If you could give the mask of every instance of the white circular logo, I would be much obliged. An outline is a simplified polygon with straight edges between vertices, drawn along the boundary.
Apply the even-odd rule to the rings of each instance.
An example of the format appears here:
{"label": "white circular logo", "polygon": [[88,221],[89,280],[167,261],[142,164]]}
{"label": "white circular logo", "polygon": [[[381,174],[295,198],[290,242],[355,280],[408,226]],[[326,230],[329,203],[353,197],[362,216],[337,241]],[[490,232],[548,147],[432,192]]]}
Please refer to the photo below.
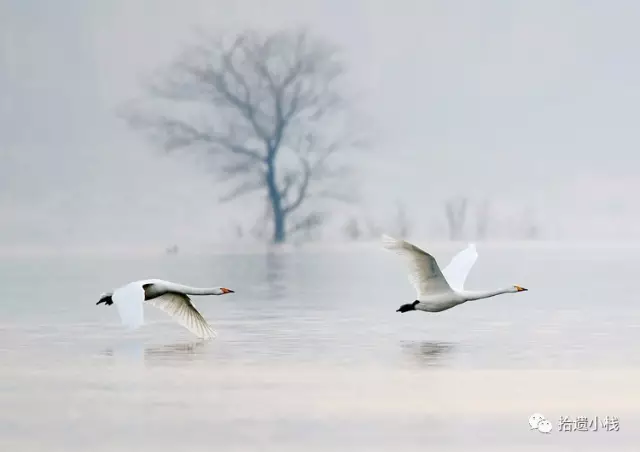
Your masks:
{"label": "white circular logo", "polygon": [[552,430],[552,426],[551,422],[546,419],[543,415],[539,413],[535,413],[529,417],[529,424],[531,430],[537,430],[542,433],[550,433]]}

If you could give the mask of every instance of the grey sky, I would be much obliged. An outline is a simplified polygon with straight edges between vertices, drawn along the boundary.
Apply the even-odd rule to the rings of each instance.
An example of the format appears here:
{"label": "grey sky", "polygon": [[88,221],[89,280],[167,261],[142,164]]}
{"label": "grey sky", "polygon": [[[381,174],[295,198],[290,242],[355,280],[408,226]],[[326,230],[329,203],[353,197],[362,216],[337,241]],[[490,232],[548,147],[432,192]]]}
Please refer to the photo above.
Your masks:
{"label": "grey sky", "polygon": [[[0,1],[0,156],[1,244],[32,243],[158,243],[215,241],[215,236],[228,237],[235,223],[250,224],[245,208],[215,203],[224,188],[189,157],[164,157],[116,117],[115,109],[125,101],[142,95],[141,81],[171,59],[184,43],[192,41],[194,27],[212,30],[306,25],[345,48],[350,60],[350,73],[365,110],[375,123],[376,146],[356,165],[364,204],[355,211],[392,223],[395,199],[403,200],[418,237],[443,236],[442,200],[457,193],[479,200],[489,198],[495,206],[494,230],[510,231],[529,208],[547,238],[640,238],[640,208],[635,198],[640,182],[636,176],[638,136],[636,122],[640,96],[640,64],[638,59],[640,6],[637,2],[532,1],[351,1],[221,1],[115,0],[102,2],[26,0]],[[338,228],[353,207],[338,207],[333,228]]]}

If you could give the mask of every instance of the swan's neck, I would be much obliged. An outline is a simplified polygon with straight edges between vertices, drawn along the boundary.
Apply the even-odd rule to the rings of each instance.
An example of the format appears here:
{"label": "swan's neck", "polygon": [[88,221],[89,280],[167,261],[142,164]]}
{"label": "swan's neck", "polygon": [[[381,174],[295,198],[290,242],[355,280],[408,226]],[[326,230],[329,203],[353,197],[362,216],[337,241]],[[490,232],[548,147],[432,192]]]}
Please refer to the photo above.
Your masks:
{"label": "swan's neck", "polygon": [[181,292],[188,295],[222,295],[223,293],[219,287],[209,288],[200,288],[183,285],[179,284],[172,283],[164,284],[165,288],[171,291]]}
{"label": "swan's neck", "polygon": [[500,289],[485,291],[464,291],[463,296],[466,301],[476,300],[480,299],[489,298],[498,295],[513,292],[512,288],[504,288]]}

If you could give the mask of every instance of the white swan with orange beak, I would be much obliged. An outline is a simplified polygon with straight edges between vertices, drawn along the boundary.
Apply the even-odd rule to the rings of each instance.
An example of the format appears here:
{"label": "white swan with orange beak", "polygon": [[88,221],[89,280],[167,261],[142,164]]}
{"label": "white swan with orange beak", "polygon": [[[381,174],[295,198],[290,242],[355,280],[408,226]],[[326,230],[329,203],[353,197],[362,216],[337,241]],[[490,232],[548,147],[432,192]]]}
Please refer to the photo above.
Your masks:
{"label": "white swan with orange beak", "polygon": [[157,279],[149,279],[130,283],[113,291],[102,294],[96,305],[103,303],[108,306],[115,304],[123,324],[132,329],[140,327],[144,322],[143,304],[146,303],[154,306],[164,311],[175,319],[180,324],[199,337],[207,339],[215,337],[215,333],[208,323],[191,302],[189,295],[222,295],[235,292],[224,287],[202,288],[192,287]]}

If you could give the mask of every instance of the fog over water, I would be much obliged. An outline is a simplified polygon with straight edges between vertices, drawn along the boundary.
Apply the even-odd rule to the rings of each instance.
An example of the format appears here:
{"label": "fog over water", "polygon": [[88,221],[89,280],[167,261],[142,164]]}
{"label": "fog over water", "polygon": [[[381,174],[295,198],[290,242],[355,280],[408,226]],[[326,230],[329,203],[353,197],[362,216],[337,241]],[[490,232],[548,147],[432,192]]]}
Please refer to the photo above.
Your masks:
{"label": "fog over water", "polygon": [[391,229],[398,201],[402,202],[415,236],[440,240],[447,236],[443,203],[453,196],[466,196],[474,206],[487,200],[492,208],[488,239],[524,239],[528,227],[535,224],[539,240],[638,240],[640,233],[637,125],[640,65],[637,60],[639,5],[633,2],[517,1],[408,2],[356,1],[247,1],[163,1],[57,2],[6,0],[0,4],[0,186],[0,243],[4,247],[84,247],[192,245],[234,240],[237,224],[248,230],[259,215],[262,198],[253,195],[238,203],[219,204],[217,200],[228,188],[194,153],[184,152],[167,156],[142,134],[132,130],[117,113],[125,103],[146,96],[143,82],[167,65],[184,45],[194,41],[195,28],[213,32],[257,28],[305,27],[340,46],[348,54],[348,75],[360,107],[371,121],[371,149],[350,157],[361,201],[358,205],[335,204],[321,238],[327,240],[343,239],[341,228],[348,217],[369,218],[383,229]]}
{"label": "fog over water", "polygon": [[[2,0],[0,4],[0,404],[0,450],[28,452],[119,451],[425,451],[637,451],[640,308],[634,281],[640,264],[639,143],[637,120],[640,106],[640,3],[628,1],[588,2],[573,0],[510,1],[254,0],[128,0],[90,1]],[[241,139],[235,143],[223,153],[163,150],[157,135],[130,127],[131,112],[141,105],[154,113],[184,118],[191,105],[175,102],[161,113],[149,88],[199,35],[236,34],[245,30],[274,32],[297,30],[338,47],[345,65],[345,103],[355,112],[369,145],[357,151],[329,154],[332,171],[345,162],[353,171],[329,182],[316,166],[324,137],[351,123],[333,114],[325,124],[308,110],[292,119],[273,161],[273,135],[262,138],[255,116],[274,126],[282,117],[288,94],[304,91],[305,83],[277,86],[292,51],[246,64],[258,87],[271,93],[248,109],[230,109],[206,123],[205,138]],[[479,253],[464,289],[491,290],[519,285],[529,290],[472,301],[441,313],[395,311],[417,297],[399,258],[380,249],[380,233],[406,238],[434,255],[442,268],[473,240]],[[202,287],[223,286],[235,291],[222,297],[194,297],[193,303],[219,335],[202,342],[159,309],[144,307],[145,324],[134,332],[123,328],[116,306],[96,305],[101,294],[145,277]],[[559,432],[561,418],[616,419],[620,431]],[[347,204],[310,196],[299,211],[293,201],[313,175],[312,188],[341,189],[358,200]],[[266,248],[279,229],[264,215],[269,186],[287,226],[285,247]],[[256,176],[260,189],[226,204],[219,199],[251,179]],[[208,105],[221,101],[220,78],[204,70]],[[531,414],[542,413],[554,428],[548,435],[530,428]],[[334,68],[320,51],[299,70]],[[310,41],[276,41],[271,48],[304,49]],[[254,125],[232,122],[253,117]]]}

